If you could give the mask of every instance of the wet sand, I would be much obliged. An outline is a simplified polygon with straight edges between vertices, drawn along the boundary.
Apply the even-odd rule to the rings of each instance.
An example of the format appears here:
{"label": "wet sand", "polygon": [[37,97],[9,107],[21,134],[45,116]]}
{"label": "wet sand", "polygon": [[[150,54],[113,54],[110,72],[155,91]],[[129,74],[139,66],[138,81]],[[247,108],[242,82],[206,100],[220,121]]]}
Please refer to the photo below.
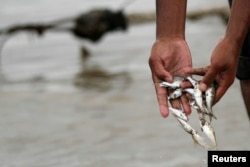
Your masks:
{"label": "wet sand", "polygon": [[[95,45],[83,42],[85,46],[90,49],[92,55],[87,63],[87,69],[90,73],[98,71],[100,75],[80,78],[78,74],[82,72],[83,68],[79,58],[79,44],[70,36],[58,34],[49,34],[32,44],[28,45],[25,36],[19,35],[10,41],[3,51],[1,71],[0,96],[0,166],[7,167],[115,167],[202,167],[206,167],[207,151],[202,148],[195,146],[190,136],[181,129],[175,119],[171,116],[166,119],[160,117],[153,86],[147,61],[154,38],[154,22],[129,28],[128,32],[108,35],[99,43]],[[216,131],[219,149],[226,150],[250,150],[250,139],[249,122],[241,96],[239,84],[236,79],[235,82],[226,94],[214,108],[218,120],[213,121],[213,125]],[[209,17],[193,22],[187,22],[187,38],[193,57],[194,67],[206,65],[209,61],[209,55],[217,41],[223,34],[225,26],[218,17]],[[189,122],[199,130],[197,115],[194,111]],[[25,59],[20,59],[21,52]]]}

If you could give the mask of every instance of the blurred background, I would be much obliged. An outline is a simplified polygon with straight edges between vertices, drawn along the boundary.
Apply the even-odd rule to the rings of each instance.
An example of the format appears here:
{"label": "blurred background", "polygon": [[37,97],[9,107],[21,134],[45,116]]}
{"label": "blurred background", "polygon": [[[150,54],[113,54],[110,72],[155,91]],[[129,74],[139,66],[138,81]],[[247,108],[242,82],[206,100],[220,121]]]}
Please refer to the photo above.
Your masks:
{"label": "blurred background", "polygon": [[[165,120],[160,116],[154,90],[154,86],[151,80],[151,73],[148,66],[148,59],[152,44],[155,39],[155,22],[153,18],[136,23],[136,21],[128,22],[127,31],[116,31],[105,34],[97,43],[77,38],[70,33],[49,31],[40,36],[35,33],[24,32],[16,33],[7,37],[1,34],[0,99],[0,166],[5,167],[136,167],[181,167],[206,166],[207,151],[193,144],[192,138],[179,127],[175,119],[171,116]],[[134,14],[140,13],[141,18],[155,12],[155,2],[151,0],[73,0],[0,0],[0,29],[28,23],[45,23],[64,18],[71,18],[94,9],[108,9],[112,11],[118,11],[122,9],[125,16],[131,19]],[[192,53],[194,67],[206,66],[209,62],[211,53],[217,42],[224,33],[226,25],[220,14],[211,14],[191,17],[193,13],[200,13],[214,9],[221,11],[229,8],[226,0],[211,0],[207,1],[193,0],[188,2],[188,11],[189,17],[186,24],[186,37]],[[249,122],[241,96],[238,80],[235,81],[231,88],[214,108],[215,113],[218,119],[213,122],[220,150],[250,150]],[[197,113],[193,112],[190,122],[199,130]]]}

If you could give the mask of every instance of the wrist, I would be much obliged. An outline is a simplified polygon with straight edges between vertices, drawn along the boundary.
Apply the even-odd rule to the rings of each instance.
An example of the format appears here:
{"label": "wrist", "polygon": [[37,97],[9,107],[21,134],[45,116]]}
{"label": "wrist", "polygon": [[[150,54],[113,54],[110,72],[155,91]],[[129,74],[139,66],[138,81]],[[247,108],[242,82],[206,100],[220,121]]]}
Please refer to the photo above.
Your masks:
{"label": "wrist", "polygon": [[227,35],[226,34],[223,40],[230,48],[234,48],[235,49],[240,50],[243,43],[244,38],[235,36]]}
{"label": "wrist", "polygon": [[156,39],[159,40],[164,40],[162,41],[169,40],[185,40],[185,35],[181,33],[172,33],[166,34],[167,33],[163,34],[157,34]]}
{"label": "wrist", "polygon": [[156,42],[172,42],[185,41],[185,37],[180,35],[181,36],[175,35],[171,36],[166,36],[168,37],[164,36],[157,36],[156,38]]}
{"label": "wrist", "polygon": [[227,36],[225,37],[221,40],[217,46],[221,49],[218,49],[221,51],[220,54],[224,54],[227,58],[228,56],[233,58],[236,60],[237,60],[240,54],[240,52],[242,44],[240,44],[234,39],[236,38],[232,38]]}

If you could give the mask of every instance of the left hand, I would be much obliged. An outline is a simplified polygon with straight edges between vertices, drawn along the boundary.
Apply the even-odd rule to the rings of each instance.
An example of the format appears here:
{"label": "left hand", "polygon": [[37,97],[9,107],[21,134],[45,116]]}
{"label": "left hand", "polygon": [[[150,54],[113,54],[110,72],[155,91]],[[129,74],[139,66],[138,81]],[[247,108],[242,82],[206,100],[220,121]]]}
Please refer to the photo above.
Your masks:
{"label": "left hand", "polygon": [[189,72],[193,74],[201,75],[205,75],[201,81],[200,84],[200,90],[204,91],[215,81],[217,82],[218,86],[216,90],[215,98],[215,102],[218,102],[220,99],[225,93],[229,87],[233,84],[235,77],[237,66],[239,52],[239,48],[235,45],[233,45],[224,38],[218,43],[213,52],[211,58],[211,65],[207,67],[193,69]]}

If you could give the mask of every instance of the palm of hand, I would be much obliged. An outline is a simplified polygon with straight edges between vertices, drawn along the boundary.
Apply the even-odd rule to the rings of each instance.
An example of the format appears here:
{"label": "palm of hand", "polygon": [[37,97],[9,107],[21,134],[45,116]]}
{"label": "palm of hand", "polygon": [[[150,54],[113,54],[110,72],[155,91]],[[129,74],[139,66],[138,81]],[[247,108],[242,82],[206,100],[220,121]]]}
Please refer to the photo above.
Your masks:
{"label": "palm of hand", "polygon": [[[168,90],[162,88],[158,86],[161,81],[165,81],[172,82],[173,80],[173,76],[184,76],[187,74],[186,70],[191,69],[192,63],[190,52],[186,42],[182,39],[183,40],[177,39],[179,40],[166,40],[156,41],[152,48],[151,55],[149,60],[149,64],[151,69],[153,82],[154,82],[156,91],[157,98],[162,116],[167,117],[169,113],[167,98]],[[187,114],[191,113],[191,109],[187,101],[183,95],[180,100],[174,101],[171,102],[172,106],[178,108],[182,105],[182,107]]]}
{"label": "palm of hand", "polygon": [[174,76],[183,76],[188,75],[186,71],[192,67],[192,61],[188,45],[187,45],[186,41],[182,40],[173,40],[171,41],[164,41],[156,42],[153,46],[149,62],[152,72],[156,75],[158,79],[165,80],[168,76],[162,76],[162,72],[163,70],[169,73],[169,75]]}

